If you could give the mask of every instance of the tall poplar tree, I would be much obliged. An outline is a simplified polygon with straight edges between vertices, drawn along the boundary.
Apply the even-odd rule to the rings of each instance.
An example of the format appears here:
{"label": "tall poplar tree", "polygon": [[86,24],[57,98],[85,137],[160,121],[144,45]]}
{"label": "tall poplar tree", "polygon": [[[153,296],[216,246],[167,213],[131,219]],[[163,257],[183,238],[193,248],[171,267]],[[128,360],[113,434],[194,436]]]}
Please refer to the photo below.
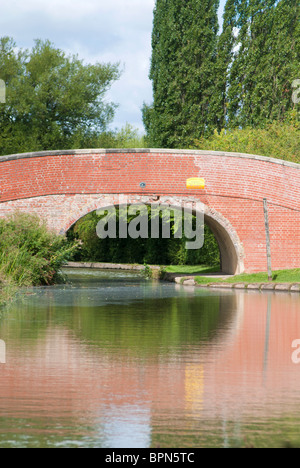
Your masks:
{"label": "tall poplar tree", "polygon": [[157,0],[154,12],[154,18],[152,40],[152,57],[150,75],[153,85],[153,91],[154,101],[152,106],[144,105],[143,114],[144,122],[151,145],[157,147],[189,147],[195,139],[211,133],[218,125],[218,115],[216,108],[218,100],[214,99],[218,32],[218,13],[219,0]]}
{"label": "tall poplar tree", "polygon": [[300,77],[300,7],[299,0],[235,0],[236,6],[236,34],[233,59],[229,74],[229,82],[227,98],[228,104],[228,126],[233,127],[243,127],[247,126],[260,127],[266,123],[275,120],[284,120],[287,114],[294,106],[292,99],[292,84],[294,80]]}
{"label": "tall poplar tree", "polygon": [[215,71],[215,88],[213,96],[214,105],[213,109],[216,114],[216,118],[217,124],[216,129],[220,131],[227,126],[228,93],[227,92],[229,84],[230,71],[234,55],[235,39],[235,35],[237,24],[237,0],[227,0],[224,11],[223,20],[223,28],[218,40],[217,49],[217,57]]}

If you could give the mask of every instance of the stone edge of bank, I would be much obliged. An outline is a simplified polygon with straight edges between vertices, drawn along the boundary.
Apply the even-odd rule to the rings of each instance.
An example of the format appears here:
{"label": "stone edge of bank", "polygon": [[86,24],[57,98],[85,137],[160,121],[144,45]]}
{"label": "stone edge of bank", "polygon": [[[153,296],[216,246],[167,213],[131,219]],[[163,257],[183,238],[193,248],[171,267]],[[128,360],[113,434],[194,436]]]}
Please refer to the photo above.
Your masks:
{"label": "stone edge of bank", "polygon": [[[67,262],[64,266],[64,268],[84,268],[88,269],[115,270],[121,270],[144,271],[145,269],[145,265],[131,264],[107,263],[89,262]],[[150,266],[151,269],[155,270],[159,270],[161,268],[158,266]]]}
{"label": "stone edge of bank", "polygon": [[187,276],[179,276],[175,274],[166,273],[164,277],[164,281],[174,282],[181,285],[186,286],[193,286],[199,288],[221,289],[234,290],[261,291],[291,292],[295,292],[300,293],[300,283],[237,283],[216,283],[198,284],[195,279],[195,277]]}

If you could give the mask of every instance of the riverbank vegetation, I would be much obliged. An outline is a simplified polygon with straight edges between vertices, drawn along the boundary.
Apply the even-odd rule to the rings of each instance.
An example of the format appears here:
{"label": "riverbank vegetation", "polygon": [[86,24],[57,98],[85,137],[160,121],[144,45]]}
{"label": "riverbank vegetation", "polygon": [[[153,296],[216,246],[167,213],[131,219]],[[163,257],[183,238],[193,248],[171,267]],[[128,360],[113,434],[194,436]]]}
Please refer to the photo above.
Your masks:
{"label": "riverbank vegetation", "polygon": [[34,215],[16,213],[5,219],[0,219],[0,304],[6,301],[12,297],[18,288],[29,286],[50,285],[63,280],[62,274],[60,270],[62,265],[73,255],[77,248],[77,244],[69,242],[64,236],[60,236],[49,230],[44,222]]}
{"label": "riverbank vegetation", "polygon": [[165,266],[164,271],[168,273],[173,273],[181,275],[200,275],[211,274],[220,272],[220,268],[218,264],[218,266],[198,265],[173,265],[169,266]]}
{"label": "riverbank vegetation", "polygon": [[293,284],[300,283],[300,269],[278,270],[274,271],[272,277],[272,283],[268,279],[268,274],[265,272],[254,273],[252,274],[246,273],[235,275],[230,275],[222,274],[219,268],[206,265],[196,265],[192,266],[188,265],[182,265],[180,266],[167,266],[162,269],[161,276],[162,280],[166,275],[171,274],[172,278],[180,277],[182,278],[182,282],[189,278],[194,279],[197,284],[202,285],[208,285],[216,283],[241,284],[262,284],[275,283],[273,284],[282,283]]}

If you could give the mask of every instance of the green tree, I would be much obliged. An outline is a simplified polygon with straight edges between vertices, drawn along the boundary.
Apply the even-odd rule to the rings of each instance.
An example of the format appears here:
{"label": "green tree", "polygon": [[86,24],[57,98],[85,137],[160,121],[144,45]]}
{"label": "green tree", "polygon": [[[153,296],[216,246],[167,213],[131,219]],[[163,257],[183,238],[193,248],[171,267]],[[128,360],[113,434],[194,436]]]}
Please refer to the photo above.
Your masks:
{"label": "green tree", "polygon": [[141,238],[133,239],[129,236],[125,239],[119,237],[119,230],[118,226],[120,217],[129,224],[131,220],[135,218],[135,215],[129,215],[126,209],[116,209],[117,223],[117,238],[113,239],[109,238],[101,239],[96,235],[96,227],[102,216],[97,214],[97,212],[93,212],[80,219],[68,232],[68,238],[73,241],[79,238],[81,245],[80,250],[76,252],[75,260],[82,261],[97,261],[102,262],[152,264],[171,265],[197,265],[201,264],[215,266],[219,266],[220,262],[219,248],[216,240],[209,228],[205,224],[205,240],[204,245],[201,249],[195,250],[186,250],[186,240],[183,232],[182,238],[175,238],[176,225],[174,215],[169,216],[168,212],[161,210],[155,212],[149,205],[148,210],[148,233],[151,232],[151,218],[158,216],[160,235],[163,231],[163,226],[170,228],[170,238],[163,238],[161,234],[159,238],[151,238],[145,239]]}
{"label": "green tree", "polygon": [[223,28],[218,40],[217,49],[217,57],[215,71],[215,91],[212,98],[214,102],[214,109],[216,113],[216,119],[218,124],[214,130],[220,131],[226,127],[227,121],[227,117],[228,99],[227,92],[229,84],[229,80],[230,70],[234,55],[235,38],[237,11],[237,0],[227,0],[224,11],[223,20]]}
{"label": "green tree", "polygon": [[161,147],[184,147],[189,146],[193,139],[212,132],[214,128],[218,127],[218,113],[215,107],[216,101],[212,99],[215,91],[215,74],[218,32],[218,19],[217,12],[220,0],[157,0],[154,16],[152,39],[152,57],[150,75],[153,85],[154,103],[150,106],[144,105],[143,116],[150,146]]}
{"label": "green tree", "polygon": [[15,42],[11,38],[5,37],[0,39],[0,69],[1,77],[6,83],[7,100],[6,104],[0,106],[0,154],[5,154],[29,151],[72,148],[79,140],[83,144],[94,134],[104,132],[113,117],[116,106],[105,101],[105,94],[113,82],[119,78],[120,74],[118,64],[85,64],[76,56],[68,56],[62,51],[56,48],[48,41],[37,40],[32,50],[17,50]]}
{"label": "green tree", "polygon": [[300,5],[298,0],[235,0],[235,10],[231,12],[235,14],[236,36],[233,44],[234,56],[229,71],[228,102],[228,127],[243,127],[247,126],[260,127],[273,120],[284,120],[287,114],[294,106],[292,99],[292,82],[300,76]]}

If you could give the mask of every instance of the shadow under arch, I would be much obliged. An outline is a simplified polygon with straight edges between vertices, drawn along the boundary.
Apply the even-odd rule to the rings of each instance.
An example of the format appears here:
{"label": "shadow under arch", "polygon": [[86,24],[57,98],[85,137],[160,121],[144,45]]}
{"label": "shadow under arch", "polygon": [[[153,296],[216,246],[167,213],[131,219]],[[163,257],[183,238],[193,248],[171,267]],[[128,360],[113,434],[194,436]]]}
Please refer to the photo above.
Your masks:
{"label": "shadow under arch", "polygon": [[100,202],[91,206],[86,206],[84,212],[76,214],[75,219],[73,214],[73,219],[68,221],[65,227],[60,233],[66,233],[78,221],[88,214],[100,210],[108,210],[112,207],[119,207],[131,205],[139,205],[143,204],[157,206],[167,206],[171,209],[181,209],[186,206],[192,212],[196,214],[199,209],[204,213],[204,221],[211,230],[214,235],[219,247],[220,255],[220,265],[222,273],[232,275],[244,273],[244,251],[239,238],[235,230],[229,221],[222,215],[213,209],[195,199],[180,197],[165,196],[163,197],[140,195],[126,197],[126,204],[122,197],[117,201],[115,196],[105,196]]}
{"label": "shadow under arch", "polygon": [[237,234],[229,222],[222,216],[214,211],[213,214],[208,208],[205,212],[205,222],[211,230],[214,235],[219,247],[220,255],[220,265],[222,273],[234,275],[244,273],[244,253],[242,245]]}

